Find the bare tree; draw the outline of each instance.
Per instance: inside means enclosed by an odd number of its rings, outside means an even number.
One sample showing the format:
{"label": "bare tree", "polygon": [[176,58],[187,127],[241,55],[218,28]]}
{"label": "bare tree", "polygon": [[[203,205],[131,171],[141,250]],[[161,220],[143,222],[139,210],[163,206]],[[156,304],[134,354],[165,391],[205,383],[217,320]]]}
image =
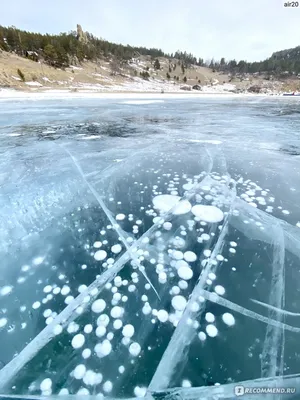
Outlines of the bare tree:
{"label": "bare tree", "polygon": [[118,74],[120,74],[121,70],[120,69],[120,65],[118,61],[116,60],[112,60],[110,63],[110,73],[113,77],[114,76]]}
{"label": "bare tree", "polygon": [[128,64],[125,67],[126,72],[131,76],[133,77],[137,76],[137,71],[132,65]]}

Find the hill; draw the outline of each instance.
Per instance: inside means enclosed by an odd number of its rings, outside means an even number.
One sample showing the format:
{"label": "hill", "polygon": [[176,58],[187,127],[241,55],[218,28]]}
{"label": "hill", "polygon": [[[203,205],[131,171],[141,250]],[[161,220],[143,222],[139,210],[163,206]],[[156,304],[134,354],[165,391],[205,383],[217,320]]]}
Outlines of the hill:
{"label": "hill", "polygon": [[175,91],[181,88],[189,89],[193,86],[198,85],[198,89],[213,86],[227,85],[227,91],[243,91],[255,86],[264,91],[289,89],[296,90],[300,88],[299,82],[296,77],[300,70],[300,47],[274,53],[269,59],[255,63],[249,63],[245,61],[225,60],[204,62],[190,53],[179,51],[173,54],[167,54],[160,49],[129,46],[112,43],[82,30],[81,26],[77,24],[77,31],[56,35],[42,34],[23,31],[13,27],[0,27],[0,86],[17,88],[21,89],[54,88],[109,90],[155,91],[160,90]]}
{"label": "hill", "polygon": [[278,78],[287,77],[291,77],[300,75],[300,46],[291,49],[275,52],[268,58],[262,61],[249,63],[243,60],[239,61],[234,60],[226,61],[223,57],[220,62],[215,62],[212,60],[209,66],[213,69],[234,74],[241,73],[248,73],[252,74],[256,73],[268,76],[272,75]]}
{"label": "hill", "polygon": [[[21,89],[59,89],[66,88],[72,90],[97,90],[104,91],[108,90],[127,91],[158,91],[165,90],[169,92],[179,90],[180,86],[197,85],[201,86],[214,85],[224,82],[228,83],[230,79],[227,75],[212,72],[209,68],[191,65],[183,71],[178,60],[170,64],[169,59],[165,57],[159,57],[153,61],[150,56],[141,56],[131,59],[128,63],[117,64],[113,58],[99,59],[92,61],[87,60],[64,68],[55,68],[43,62],[36,62],[9,52],[0,51],[0,86]],[[157,59],[159,63],[159,69],[153,66]],[[172,73],[168,72],[171,67]]]}
{"label": "hill", "polygon": [[187,65],[192,64],[203,65],[203,59],[198,60],[192,55],[185,52],[177,52],[173,55],[164,53],[161,49],[127,46],[120,44],[116,44],[100,38],[97,38],[90,33],[83,31],[81,26],[77,24],[77,31],[72,31],[55,35],[43,34],[24,31],[18,29],[14,27],[6,27],[0,26],[0,49],[8,52],[12,52],[20,56],[29,58],[35,61],[42,59],[46,63],[55,67],[66,67],[74,63],[88,60],[93,61],[99,58],[104,58],[112,56],[120,61],[125,62],[137,56],[148,55],[153,58],[160,57],[175,58],[179,59]]}
{"label": "hill", "polygon": [[270,60],[274,63],[277,68],[279,67],[283,71],[287,71],[290,73],[300,74],[300,46],[297,46],[297,47],[290,49],[280,51],[273,53],[271,58]]}

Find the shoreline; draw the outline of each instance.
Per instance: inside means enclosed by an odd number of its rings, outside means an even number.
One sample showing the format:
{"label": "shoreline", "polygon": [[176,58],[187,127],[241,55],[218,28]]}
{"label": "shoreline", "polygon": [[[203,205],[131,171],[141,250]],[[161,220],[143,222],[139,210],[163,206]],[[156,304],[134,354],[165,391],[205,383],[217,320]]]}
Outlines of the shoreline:
{"label": "shoreline", "polygon": [[[216,91],[201,91],[197,92],[183,91],[179,91],[165,92],[163,93],[155,91],[106,91],[84,90],[79,90],[75,92],[69,89],[51,90],[38,90],[32,91],[9,89],[0,89],[0,100],[11,100],[26,99],[33,100],[62,99],[66,98],[73,99],[91,98],[100,99],[157,99],[161,100],[168,99],[172,99],[214,97],[228,97],[232,98],[257,97],[266,97],[270,98],[277,97],[286,97],[279,93],[267,94],[243,93],[222,92]],[[288,96],[288,98],[295,96]]]}

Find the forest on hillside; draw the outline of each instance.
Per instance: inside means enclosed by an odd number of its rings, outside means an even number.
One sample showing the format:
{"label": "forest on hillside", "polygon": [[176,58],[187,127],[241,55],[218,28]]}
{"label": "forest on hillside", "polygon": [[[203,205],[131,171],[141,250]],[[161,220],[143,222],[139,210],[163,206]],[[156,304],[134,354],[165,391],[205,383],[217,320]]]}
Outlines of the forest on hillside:
{"label": "forest on hillside", "polygon": [[143,55],[151,56],[153,61],[159,57],[163,57],[180,60],[182,66],[186,68],[192,65],[207,66],[213,70],[233,74],[258,73],[281,76],[300,74],[300,46],[295,48],[274,53],[271,57],[263,61],[251,63],[243,60],[238,61],[234,60],[226,60],[223,57],[220,61],[210,60],[204,62],[202,58],[197,58],[193,54],[180,51],[170,54],[164,52],[160,49],[140,47],[112,43],[106,40],[98,38],[87,32],[84,33],[84,40],[78,36],[78,31],[72,31],[55,35],[35,33],[21,30],[14,27],[6,27],[0,26],[0,49],[4,51],[11,52],[23,57],[27,57],[37,61],[41,59],[46,63],[57,68],[64,68],[73,63],[80,63],[85,60],[89,60],[93,61],[102,58],[107,58],[112,57],[120,63],[128,62],[133,58]]}
{"label": "forest on hillside", "polygon": [[[153,57],[163,57],[167,55],[160,49],[149,49],[142,47],[125,46],[120,44],[115,44],[102,39],[99,39],[89,33],[85,33],[86,38],[85,42],[78,40],[78,36],[76,31],[54,35],[35,33],[20,30],[14,27],[6,27],[0,26],[0,48],[5,51],[13,52],[20,56],[26,56],[28,52],[34,52],[37,56],[42,58],[49,64],[60,68],[68,66],[72,58],[80,62],[87,60],[94,60],[112,55],[121,60],[129,60],[137,54],[145,55],[149,55]],[[30,56],[35,57],[31,53]]]}

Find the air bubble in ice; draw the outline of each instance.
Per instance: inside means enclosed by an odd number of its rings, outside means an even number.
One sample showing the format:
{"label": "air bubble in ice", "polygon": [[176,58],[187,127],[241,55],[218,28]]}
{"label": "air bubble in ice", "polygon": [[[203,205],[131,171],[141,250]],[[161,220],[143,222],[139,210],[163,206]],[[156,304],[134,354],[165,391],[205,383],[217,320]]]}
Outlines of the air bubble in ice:
{"label": "air bubble in ice", "polygon": [[124,310],[122,307],[116,306],[112,308],[110,314],[114,319],[121,318],[123,316]]}
{"label": "air bubble in ice", "polygon": [[232,314],[229,313],[225,313],[222,315],[222,319],[225,324],[229,326],[233,326],[235,323],[235,319]]}
{"label": "air bubble in ice", "polygon": [[129,351],[132,356],[138,356],[141,350],[141,346],[136,342],[135,342],[131,344],[129,348]]}
{"label": "air bubble in ice", "polygon": [[97,337],[103,337],[106,333],[106,327],[102,325],[101,325],[97,327],[95,333]]}
{"label": "air bubble in ice", "polygon": [[191,251],[186,251],[184,254],[184,259],[188,262],[192,262],[196,261],[197,257],[195,253]]}
{"label": "air bubble in ice", "polygon": [[173,212],[174,215],[182,215],[190,212],[192,207],[190,202],[187,200],[182,200],[174,207]]}
{"label": "air bubble in ice", "polygon": [[184,280],[180,280],[178,283],[179,288],[183,290],[187,289],[188,287],[188,283]]}
{"label": "air bubble in ice", "polygon": [[214,289],[217,294],[222,296],[223,295],[225,294],[225,290],[223,286],[219,285],[216,285]]}
{"label": "air bubble in ice", "polygon": [[117,254],[121,252],[122,250],[122,246],[119,244],[115,244],[117,245],[113,245],[111,248],[112,253]]}
{"label": "air bubble in ice", "polygon": [[205,316],[206,321],[210,323],[214,322],[215,321],[215,317],[211,312],[207,312]]}
{"label": "air bubble in ice", "polygon": [[86,368],[85,365],[81,364],[80,364],[76,366],[74,370],[74,378],[78,380],[81,380],[84,376],[86,372]]}
{"label": "air bubble in ice", "polygon": [[208,278],[212,281],[216,279],[216,275],[215,274],[211,272],[211,273],[208,274]]}
{"label": "air bubble in ice", "polygon": [[[129,324],[128,324],[124,326],[122,330],[122,333],[124,337],[131,338],[134,334],[134,329],[133,325]],[[151,313],[151,308],[150,311]]]}
{"label": "air bubble in ice", "polygon": [[0,289],[0,294],[1,296],[5,296],[11,293],[11,292],[13,288],[12,286],[5,286]]}
{"label": "air bubble in ice", "polygon": [[216,325],[210,324],[209,323],[206,327],[206,331],[208,336],[213,337],[217,336],[218,332],[218,329],[214,326]]}
{"label": "air bubble in ice", "polygon": [[106,381],[103,385],[103,391],[107,393],[110,393],[112,391],[113,387],[113,385],[111,381]]}
{"label": "air bubble in ice", "polygon": [[224,215],[222,211],[218,208],[214,206],[200,205],[200,204],[192,207],[192,213],[197,217],[201,219],[202,221],[210,223],[216,223],[220,222],[224,219]]}
{"label": "air bubble in ice", "polygon": [[206,248],[203,252],[203,255],[207,258],[209,258],[211,255],[211,250],[207,249]]}
{"label": "air bubble in ice", "polygon": [[61,293],[63,296],[67,296],[65,295],[69,294],[70,290],[70,287],[65,285],[64,285],[62,289],[61,288]]}
{"label": "air bubble in ice", "polygon": [[163,323],[167,321],[169,317],[169,315],[167,311],[162,309],[157,312],[157,317],[159,321],[163,322]]}
{"label": "air bubble in ice", "polygon": [[38,309],[41,305],[42,304],[38,301],[37,301],[33,303],[32,308],[34,309]]}
{"label": "air bubble in ice", "polygon": [[145,397],[147,390],[147,388],[143,387],[136,386],[134,389],[134,395],[139,398]]}
{"label": "air bubble in ice", "polygon": [[50,285],[48,285],[44,287],[43,292],[46,293],[50,293],[52,290],[52,286]]}
{"label": "air bubble in ice", "polygon": [[177,270],[178,276],[182,279],[186,280],[190,280],[193,276],[193,272],[192,269],[186,266],[182,266]]}
{"label": "air bubble in ice", "polygon": [[87,348],[83,350],[82,355],[83,358],[86,359],[90,357],[92,352],[91,351],[91,350]]}
{"label": "air bubble in ice", "polygon": [[181,295],[177,295],[173,297],[171,302],[173,307],[176,311],[183,311],[185,308],[187,303],[186,299],[182,296]]}
{"label": "air bubble in ice", "polygon": [[93,312],[97,313],[101,313],[105,308],[106,307],[106,303],[103,299],[99,299],[95,301],[94,301],[91,308]]}
{"label": "air bubble in ice", "polygon": [[95,252],[94,257],[96,261],[100,261],[104,260],[107,256],[107,252],[103,250],[97,250],[99,251]]}
{"label": "air bubble in ice", "polygon": [[179,202],[180,198],[179,196],[167,195],[157,195],[159,196],[155,196],[152,201],[153,201],[154,208],[162,212],[167,212]]}
{"label": "air bubble in ice", "polygon": [[33,259],[33,263],[36,267],[37,266],[43,263],[44,259],[44,257],[37,257]]}
{"label": "air bubble in ice", "polygon": [[166,222],[163,224],[163,228],[168,231],[172,229],[172,223],[170,222]]}
{"label": "air bubble in ice", "polygon": [[185,388],[190,388],[192,385],[190,381],[186,379],[185,378],[182,382],[181,386]]}
{"label": "air bubble in ice", "polygon": [[40,384],[40,390],[43,392],[51,390],[52,384],[52,380],[49,378],[47,378],[43,380]]}
{"label": "air bubble in ice", "polygon": [[85,339],[84,335],[80,334],[78,334],[74,336],[71,343],[73,348],[76,349],[77,349],[83,346],[85,341]]}
{"label": "air bubble in ice", "polygon": [[55,335],[59,335],[63,330],[62,326],[58,324],[59,325],[57,325],[53,328],[53,332]]}
{"label": "air bubble in ice", "polygon": [[113,323],[113,325],[114,329],[118,330],[119,329],[123,326],[122,320],[118,319],[116,319]]}
{"label": "air bubble in ice", "polygon": [[94,348],[96,353],[99,358],[101,358],[105,357],[109,355],[112,349],[112,346],[109,340],[106,339],[101,343],[96,344],[95,348]]}

